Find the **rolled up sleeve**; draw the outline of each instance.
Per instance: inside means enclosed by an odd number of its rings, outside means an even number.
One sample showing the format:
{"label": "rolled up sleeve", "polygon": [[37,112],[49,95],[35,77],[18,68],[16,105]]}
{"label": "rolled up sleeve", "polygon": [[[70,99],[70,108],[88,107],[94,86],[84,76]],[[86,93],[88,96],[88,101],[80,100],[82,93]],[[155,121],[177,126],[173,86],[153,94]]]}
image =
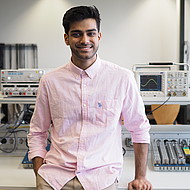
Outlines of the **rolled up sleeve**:
{"label": "rolled up sleeve", "polygon": [[126,87],[126,95],[125,99],[123,103],[122,115],[124,119],[124,124],[127,129],[131,134],[132,142],[139,143],[150,143],[150,136],[149,132],[150,128],[150,125],[145,113],[145,110],[143,102],[139,92],[137,88],[137,85],[133,74],[131,71],[131,74],[126,82],[127,86]]}

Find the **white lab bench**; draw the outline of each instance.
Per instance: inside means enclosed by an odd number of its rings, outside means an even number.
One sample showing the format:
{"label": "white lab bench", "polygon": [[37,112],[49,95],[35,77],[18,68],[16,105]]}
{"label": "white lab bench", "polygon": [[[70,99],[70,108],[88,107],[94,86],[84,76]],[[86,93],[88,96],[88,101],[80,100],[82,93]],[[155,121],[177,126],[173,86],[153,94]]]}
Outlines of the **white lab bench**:
{"label": "white lab bench", "polygon": [[[0,190],[2,189],[2,188],[7,190],[12,189],[17,190],[15,189],[24,190],[30,190],[35,189],[35,177],[32,169],[23,169],[21,164],[23,157],[0,157]],[[147,173],[147,177],[149,181],[153,184],[153,189],[156,190],[190,190],[190,185],[189,180],[190,176],[190,172],[159,172],[153,171],[150,158],[149,159]],[[127,190],[127,185],[132,179],[133,181],[134,173],[134,162],[133,151],[128,151],[126,156],[124,156],[124,160],[123,171],[120,180],[119,185],[119,189],[122,190]]]}

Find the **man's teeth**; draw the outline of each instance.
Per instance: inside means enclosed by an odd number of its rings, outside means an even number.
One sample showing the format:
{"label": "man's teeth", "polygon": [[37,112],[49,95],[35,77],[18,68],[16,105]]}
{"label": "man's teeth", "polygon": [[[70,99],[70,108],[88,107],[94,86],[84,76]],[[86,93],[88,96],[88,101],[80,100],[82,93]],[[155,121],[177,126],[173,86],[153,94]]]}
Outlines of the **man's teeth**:
{"label": "man's teeth", "polygon": [[85,49],[89,49],[93,47],[91,46],[78,46],[78,48]]}

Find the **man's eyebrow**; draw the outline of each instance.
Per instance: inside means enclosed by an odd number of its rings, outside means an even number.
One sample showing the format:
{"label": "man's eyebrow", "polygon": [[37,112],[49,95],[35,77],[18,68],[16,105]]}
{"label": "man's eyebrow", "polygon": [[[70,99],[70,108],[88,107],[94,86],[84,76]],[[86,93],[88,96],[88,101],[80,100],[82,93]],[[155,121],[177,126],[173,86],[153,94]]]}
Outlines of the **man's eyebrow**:
{"label": "man's eyebrow", "polygon": [[[78,30],[71,30],[71,34],[72,33],[78,32],[76,33],[82,33],[84,31]],[[86,32],[98,31],[96,30],[98,29],[90,29],[86,30]]]}
{"label": "man's eyebrow", "polygon": [[78,32],[76,33],[81,32],[83,31],[79,30],[72,30],[69,32],[73,33]]}
{"label": "man's eyebrow", "polygon": [[86,30],[86,32],[98,31],[96,30],[98,29],[88,29],[90,30]]}

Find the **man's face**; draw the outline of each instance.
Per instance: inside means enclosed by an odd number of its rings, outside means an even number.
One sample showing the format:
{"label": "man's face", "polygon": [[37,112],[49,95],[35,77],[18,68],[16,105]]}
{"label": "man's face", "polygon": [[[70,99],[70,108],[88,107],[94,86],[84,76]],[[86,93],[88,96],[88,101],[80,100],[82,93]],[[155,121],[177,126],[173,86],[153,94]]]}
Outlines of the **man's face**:
{"label": "man's face", "polygon": [[66,45],[70,45],[70,46],[72,54],[72,60],[73,62],[77,61],[82,62],[88,61],[92,61],[92,64],[96,59],[96,53],[98,49],[99,45],[99,41],[101,37],[101,33],[99,33],[97,28],[96,21],[97,20],[93,19],[89,18],[90,19],[85,19],[81,21],[72,23],[70,26],[70,29],[68,35],[66,33],[64,36]]}

